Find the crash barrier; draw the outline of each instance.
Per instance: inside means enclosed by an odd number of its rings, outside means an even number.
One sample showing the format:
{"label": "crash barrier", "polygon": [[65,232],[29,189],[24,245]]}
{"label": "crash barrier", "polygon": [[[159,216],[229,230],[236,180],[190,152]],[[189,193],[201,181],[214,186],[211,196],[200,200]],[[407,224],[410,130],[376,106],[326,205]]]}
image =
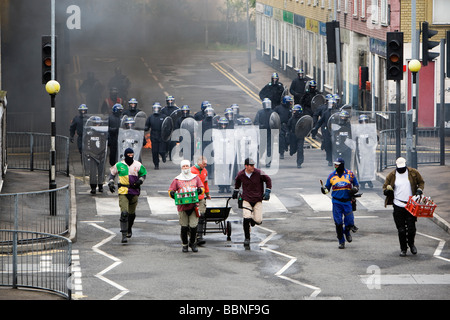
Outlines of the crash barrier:
{"label": "crash barrier", "polygon": [[[41,191],[5,194],[0,194],[0,229],[22,230],[27,231],[47,233],[58,235],[63,235],[68,234],[69,230],[70,212],[70,198],[69,185],[54,189]],[[0,242],[2,242],[3,238],[0,238]]]}
{"label": "crash barrier", "polygon": [[[49,170],[50,164],[51,136],[50,134],[26,132],[7,132],[7,160],[8,168],[13,169],[45,170]],[[64,136],[56,135],[55,140],[55,149],[56,153],[55,164],[55,168],[56,172],[66,174],[64,175],[69,176],[69,138]]]}
{"label": "crash barrier", "polygon": [[71,260],[72,242],[68,239],[64,237],[47,233],[0,229],[0,236],[2,240],[0,243],[0,255],[1,259],[0,268],[0,286],[11,287],[14,289],[23,288],[32,288],[51,292],[62,296],[67,299],[71,299],[71,289],[72,285],[71,276]]}
{"label": "crash barrier", "polygon": [[[439,128],[433,128],[435,127],[427,128],[423,127],[421,128],[417,128],[417,142],[416,146],[417,154],[417,164],[431,164],[440,163],[440,143]],[[396,159],[396,142],[397,140],[396,129],[390,129],[388,130],[383,130],[379,132],[379,171],[382,171],[388,167],[394,167]],[[407,153],[406,144],[407,140],[406,133],[406,129],[400,129],[401,135],[400,139],[401,145],[401,156],[407,158]]]}

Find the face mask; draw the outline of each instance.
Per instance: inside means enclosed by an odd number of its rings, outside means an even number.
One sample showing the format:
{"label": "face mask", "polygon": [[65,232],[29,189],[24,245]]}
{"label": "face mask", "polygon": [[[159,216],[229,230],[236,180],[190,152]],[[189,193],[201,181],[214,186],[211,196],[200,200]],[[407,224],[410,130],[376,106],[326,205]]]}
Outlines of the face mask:
{"label": "face mask", "polygon": [[182,173],[187,175],[189,173],[190,169],[189,168],[187,169],[182,169]]}
{"label": "face mask", "polygon": [[133,160],[134,162],[133,157],[130,157],[127,155],[125,155],[125,163],[130,166],[133,162]]}
{"label": "face mask", "polygon": [[398,173],[400,173],[401,174],[406,172],[406,167],[402,167],[404,168],[398,168],[396,169]]}

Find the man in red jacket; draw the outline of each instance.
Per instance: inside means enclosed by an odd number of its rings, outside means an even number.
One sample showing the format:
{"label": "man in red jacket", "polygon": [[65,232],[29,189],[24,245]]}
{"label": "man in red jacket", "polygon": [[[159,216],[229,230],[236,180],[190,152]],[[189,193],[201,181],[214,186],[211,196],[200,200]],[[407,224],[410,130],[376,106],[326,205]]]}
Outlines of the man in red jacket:
{"label": "man in red jacket", "polygon": [[204,244],[205,242],[203,238],[204,224],[206,223],[204,214],[206,210],[206,199],[211,199],[209,194],[208,177],[208,173],[206,168],[207,164],[207,158],[203,156],[199,156],[196,164],[191,167],[191,173],[198,175],[204,186],[205,192],[199,196],[199,205],[198,209],[200,215],[197,228],[197,244],[200,245]]}
{"label": "man in red jacket", "polygon": [[250,247],[250,226],[258,225],[262,223],[262,200],[269,200],[272,186],[271,178],[259,169],[255,168],[255,161],[247,157],[244,162],[245,168],[238,173],[235,179],[235,187],[232,198],[237,199],[240,187],[242,186],[243,210],[243,226],[245,238],[244,243],[244,248],[249,251]]}

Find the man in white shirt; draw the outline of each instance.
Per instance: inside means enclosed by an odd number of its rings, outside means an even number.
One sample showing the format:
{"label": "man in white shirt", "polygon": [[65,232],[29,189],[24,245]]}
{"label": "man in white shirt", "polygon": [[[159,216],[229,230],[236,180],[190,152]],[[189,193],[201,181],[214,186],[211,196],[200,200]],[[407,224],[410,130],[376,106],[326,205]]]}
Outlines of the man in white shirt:
{"label": "man in white shirt", "polygon": [[407,247],[409,247],[412,254],[417,254],[417,250],[414,244],[416,229],[415,223],[418,219],[405,209],[405,207],[411,195],[420,195],[423,193],[424,181],[418,170],[406,166],[406,161],[403,157],[399,157],[396,161],[396,169],[389,173],[383,186],[383,191],[386,198],[385,205],[392,204],[394,209],[393,216],[398,232],[401,252],[399,256],[406,256]]}

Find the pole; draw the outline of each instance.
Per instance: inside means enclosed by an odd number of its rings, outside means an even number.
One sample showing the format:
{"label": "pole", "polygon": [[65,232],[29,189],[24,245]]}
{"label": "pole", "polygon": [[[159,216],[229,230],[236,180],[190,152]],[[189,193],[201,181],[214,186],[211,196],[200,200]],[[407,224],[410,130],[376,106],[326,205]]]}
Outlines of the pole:
{"label": "pole", "polygon": [[247,35],[248,53],[248,72],[250,75],[251,71],[251,57],[250,40],[250,29],[249,31],[250,26],[249,15],[249,0],[246,1],[247,19]]}
{"label": "pole", "polygon": [[417,148],[416,150],[417,144],[417,113],[418,115],[417,108],[417,86],[416,84],[417,72],[412,72],[412,127],[412,138],[411,159],[411,167],[416,168],[417,168]]}
{"label": "pole", "polygon": [[[445,44],[446,40],[441,38],[440,45],[440,52],[441,68],[440,75],[441,73],[440,82],[440,119],[439,123],[440,147],[440,165],[445,165],[445,76],[446,78],[445,69]],[[450,63],[448,60],[447,63]]]}
{"label": "pole", "polygon": [[401,119],[400,102],[400,98],[401,84],[400,80],[396,80],[396,158],[399,158],[401,155]]}
{"label": "pole", "polygon": [[[56,94],[51,94],[51,138],[50,161],[50,165],[49,190],[56,189],[56,143],[55,102],[55,98]],[[52,61],[51,68],[51,80],[55,80],[55,27],[55,0],[51,0],[51,57]],[[50,208],[50,216],[56,216],[56,192],[49,192]]]}
{"label": "pole", "polygon": [[51,58],[52,62],[51,67],[51,80],[55,80],[55,54],[55,0],[51,0]]}
{"label": "pole", "polygon": [[337,90],[336,92],[341,98],[342,100],[341,85],[341,55],[340,57],[341,52],[340,47],[340,32],[339,28],[335,28],[335,34],[336,54],[336,66],[337,82],[336,86]]}

